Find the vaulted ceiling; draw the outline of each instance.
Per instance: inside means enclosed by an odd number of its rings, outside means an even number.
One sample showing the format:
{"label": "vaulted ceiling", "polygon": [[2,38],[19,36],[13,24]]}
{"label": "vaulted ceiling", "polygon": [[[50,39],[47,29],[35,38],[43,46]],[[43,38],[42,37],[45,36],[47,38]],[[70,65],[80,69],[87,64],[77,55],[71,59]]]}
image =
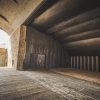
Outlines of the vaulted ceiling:
{"label": "vaulted ceiling", "polygon": [[0,0],[0,28],[1,28],[7,32],[8,32],[9,35],[11,35],[11,33],[12,33],[24,22],[35,9],[43,0]]}
{"label": "vaulted ceiling", "polygon": [[26,24],[31,25],[40,31],[47,34],[48,35],[53,37],[61,42],[61,43],[71,54],[75,55],[86,55],[84,54],[91,55],[100,55],[99,50],[100,52],[100,0],[0,0],[0,27],[2,28],[9,33],[13,33],[13,31],[23,23]]}
{"label": "vaulted ceiling", "polygon": [[[29,23],[39,30],[53,37],[61,42],[62,44],[71,54],[75,55],[85,55],[87,52],[87,55],[94,55],[93,52],[96,55],[100,54],[99,52],[100,50],[100,0],[56,0],[56,2],[53,2],[53,0],[51,0],[52,3],[50,7],[45,7],[45,5],[42,5],[41,7],[42,9],[45,8],[44,12],[35,17],[30,18]],[[49,0],[48,0],[49,2],[51,1]],[[35,15],[34,13],[33,15]],[[39,13],[39,10],[38,11]]]}

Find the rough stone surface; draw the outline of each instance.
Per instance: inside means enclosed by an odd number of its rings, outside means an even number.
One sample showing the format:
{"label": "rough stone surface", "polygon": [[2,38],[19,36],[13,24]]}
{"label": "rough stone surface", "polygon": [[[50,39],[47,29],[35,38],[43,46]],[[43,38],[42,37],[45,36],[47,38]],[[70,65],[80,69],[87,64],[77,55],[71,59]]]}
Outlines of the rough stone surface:
{"label": "rough stone surface", "polygon": [[7,50],[8,49],[0,48],[0,66],[7,66],[8,57]]}
{"label": "rough stone surface", "polygon": [[0,69],[0,100],[100,100],[100,84],[96,84],[89,82],[78,79],[72,77],[59,75],[60,74],[53,73],[49,71],[19,71],[7,69]]}
{"label": "rough stone surface", "polygon": [[11,37],[10,40],[11,38],[11,45],[12,59],[12,66],[15,68],[17,68],[18,55],[19,43],[20,33],[20,29],[19,27]]}

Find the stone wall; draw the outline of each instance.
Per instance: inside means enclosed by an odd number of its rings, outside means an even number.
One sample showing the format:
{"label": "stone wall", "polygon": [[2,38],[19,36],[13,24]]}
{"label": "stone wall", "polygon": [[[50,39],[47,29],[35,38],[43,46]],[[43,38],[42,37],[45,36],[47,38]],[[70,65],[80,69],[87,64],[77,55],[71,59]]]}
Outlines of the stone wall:
{"label": "stone wall", "polygon": [[7,49],[3,48],[0,48],[0,67],[2,67],[7,66],[8,58],[8,56]]}
{"label": "stone wall", "polygon": [[11,39],[11,45],[12,59],[12,65],[16,70],[17,66],[18,54],[19,44],[20,32],[20,28],[18,28],[13,34],[10,39]]}
{"label": "stone wall", "polygon": [[23,70],[23,62],[25,58],[26,50],[26,39],[25,41],[26,37],[26,26],[22,25],[20,28],[20,34],[19,45],[18,56],[17,69],[19,70]]}

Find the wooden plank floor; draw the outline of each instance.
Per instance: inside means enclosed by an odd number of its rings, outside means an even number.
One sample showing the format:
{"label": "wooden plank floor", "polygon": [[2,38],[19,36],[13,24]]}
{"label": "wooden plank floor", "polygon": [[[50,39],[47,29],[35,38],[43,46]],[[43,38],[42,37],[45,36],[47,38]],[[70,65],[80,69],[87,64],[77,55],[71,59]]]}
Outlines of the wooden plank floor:
{"label": "wooden plank floor", "polygon": [[0,69],[0,100],[100,100],[100,85],[98,84],[93,84],[93,83],[81,80],[67,76],[63,76],[49,71],[48,72],[44,71],[19,71],[7,69]]}
{"label": "wooden plank floor", "polygon": [[53,72],[60,74],[69,76],[77,78],[88,81],[100,84],[100,72],[91,72],[82,70],[72,69],[62,68],[58,68],[56,69],[52,69]]}
{"label": "wooden plank floor", "polygon": [[23,74],[24,72],[17,71],[8,69],[9,70],[5,69],[1,69],[0,72],[0,100],[65,100],[65,98],[60,96],[56,93],[52,91],[40,84],[36,80],[32,80],[32,79],[28,77]]}

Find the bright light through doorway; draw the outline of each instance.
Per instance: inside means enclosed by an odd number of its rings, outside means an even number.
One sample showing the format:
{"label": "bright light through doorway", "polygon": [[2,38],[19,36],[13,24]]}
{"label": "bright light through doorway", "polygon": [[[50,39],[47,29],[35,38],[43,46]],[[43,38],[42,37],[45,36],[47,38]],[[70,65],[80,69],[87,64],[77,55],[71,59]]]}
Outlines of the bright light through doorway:
{"label": "bright light through doorway", "polygon": [[0,30],[0,48],[8,48],[9,46],[9,37],[6,32],[5,32],[2,30]]}
{"label": "bright light through doorway", "polygon": [[0,48],[4,48],[7,49],[8,53],[8,66],[6,67],[11,67],[11,51],[10,38],[6,32],[0,29]]}

